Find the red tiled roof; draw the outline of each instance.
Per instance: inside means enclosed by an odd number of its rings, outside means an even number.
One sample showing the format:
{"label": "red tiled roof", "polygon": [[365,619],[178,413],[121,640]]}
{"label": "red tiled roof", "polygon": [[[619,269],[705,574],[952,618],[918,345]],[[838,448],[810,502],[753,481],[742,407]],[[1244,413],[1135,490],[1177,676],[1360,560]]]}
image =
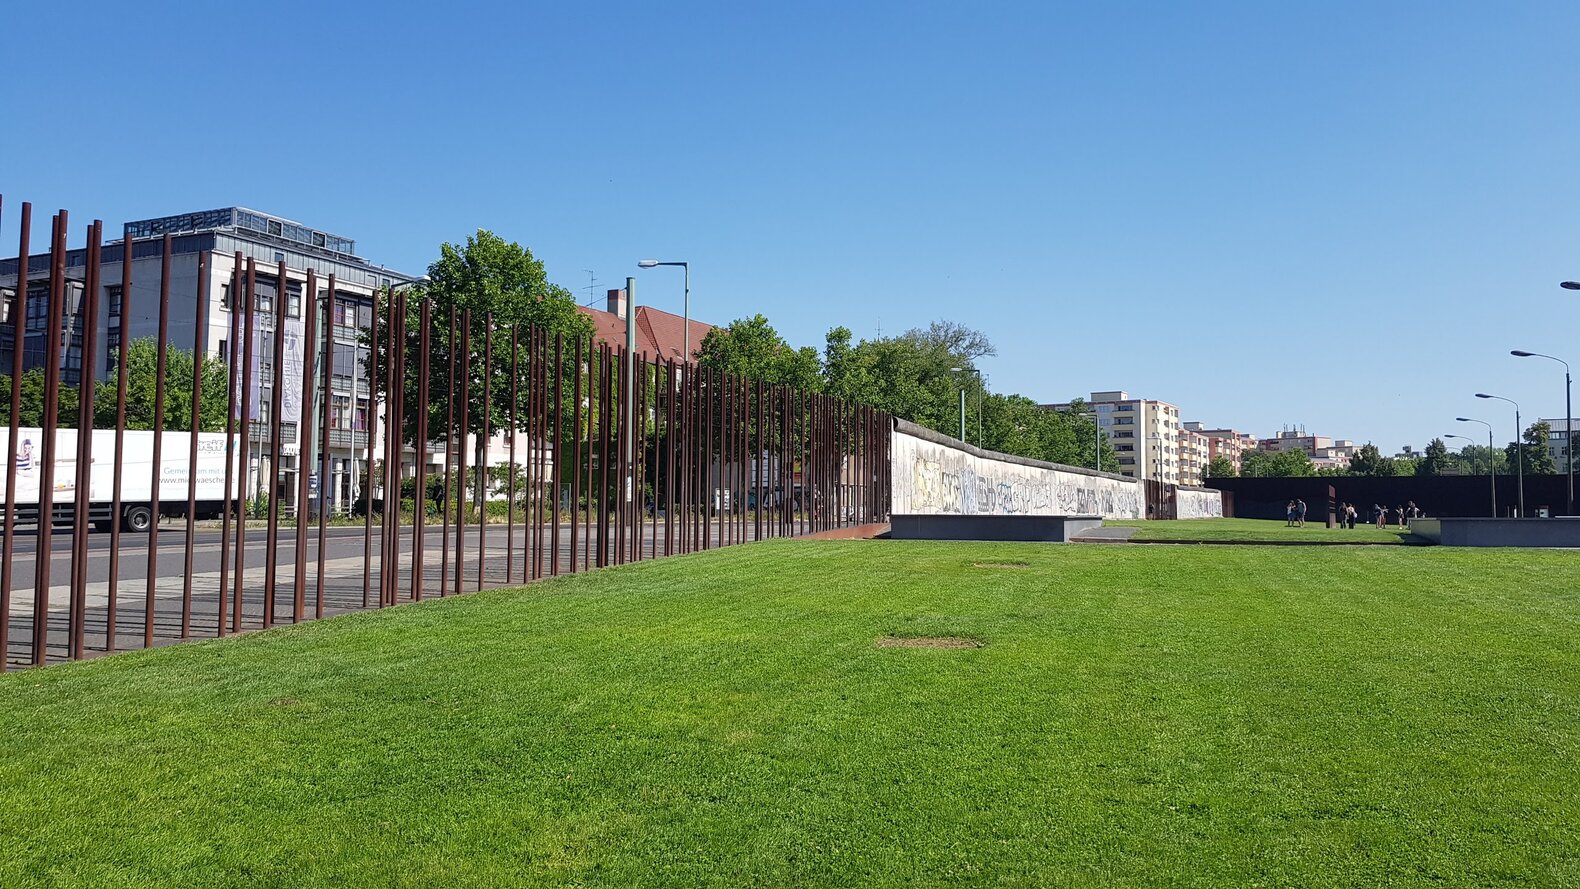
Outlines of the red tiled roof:
{"label": "red tiled roof", "polygon": [[[681,360],[685,346],[686,321],[681,316],[644,306],[638,306],[636,312],[636,350],[658,360],[676,359]],[[624,319],[613,313],[579,305],[578,311],[591,319],[595,327],[595,337],[619,349],[624,349],[626,335]],[[695,356],[712,325],[693,319],[689,320],[691,352]]]}

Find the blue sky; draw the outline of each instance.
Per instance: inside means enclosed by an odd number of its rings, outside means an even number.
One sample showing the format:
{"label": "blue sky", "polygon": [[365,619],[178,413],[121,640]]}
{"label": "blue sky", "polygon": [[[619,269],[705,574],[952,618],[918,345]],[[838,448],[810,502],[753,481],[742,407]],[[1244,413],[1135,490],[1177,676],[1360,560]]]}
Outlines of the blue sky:
{"label": "blue sky", "polygon": [[817,345],[839,323],[866,337],[949,318],[984,330],[1000,352],[982,363],[993,387],[1049,401],[1114,387],[1180,404],[1187,418],[1268,435],[1287,424],[1396,449],[1454,429],[1453,416],[1470,413],[1512,429],[1511,411],[1470,397],[1480,389],[1520,399],[1527,417],[1562,414],[1560,367],[1506,355],[1514,347],[1579,359],[1580,296],[1555,285],[1580,276],[1580,48],[1580,3],[643,4],[279,4],[22,5],[6,11],[0,185],[7,198],[110,222],[241,203],[354,238],[367,258],[420,272],[441,243],[485,226],[532,248],[556,281],[584,293],[592,269],[600,292],[636,274],[640,301],[680,311],[679,271],[636,271],[640,257],[692,262],[693,315],[718,324],[761,311],[792,343]]}

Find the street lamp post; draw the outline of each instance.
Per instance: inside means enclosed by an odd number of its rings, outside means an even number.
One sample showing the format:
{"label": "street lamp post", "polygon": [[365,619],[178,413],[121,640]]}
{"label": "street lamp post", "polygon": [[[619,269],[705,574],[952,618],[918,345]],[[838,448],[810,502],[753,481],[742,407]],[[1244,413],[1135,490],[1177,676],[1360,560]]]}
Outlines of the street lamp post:
{"label": "street lamp post", "polygon": [[1523,445],[1522,426],[1520,416],[1520,408],[1517,402],[1509,398],[1483,393],[1476,393],[1477,398],[1501,400],[1514,405],[1516,421],[1516,437],[1514,441],[1516,452],[1517,490],[1517,498],[1516,517],[1523,518],[1526,514],[1523,493]]}
{"label": "street lamp post", "polygon": [[661,266],[678,266],[683,268],[684,280],[683,326],[684,330],[683,337],[684,346],[683,363],[688,364],[693,360],[689,344],[689,263],[682,261],[677,262],[646,259],[638,262],[639,268],[648,269]]}
{"label": "street lamp post", "polygon": [[1512,350],[1511,354],[1517,357],[1537,357],[1557,361],[1565,367],[1565,453],[1567,485],[1566,515],[1574,516],[1574,492],[1572,414],[1571,396],[1572,382],[1570,367],[1567,362],[1554,356],[1520,350]]}
{"label": "street lamp post", "polygon": [[[1483,424],[1488,426],[1489,444],[1489,478],[1491,513],[1492,518],[1497,518],[1496,499],[1495,462],[1495,455],[1492,449],[1492,433],[1490,424]],[[1455,438],[1474,443],[1474,439],[1469,437],[1455,434],[1445,434],[1444,438]],[[1456,418],[1457,420],[1467,422],[1483,422],[1478,420],[1472,420],[1468,418]]]}
{"label": "street lamp post", "polygon": [[[968,372],[976,374],[978,383],[977,402],[977,447],[983,447],[982,424],[982,392],[983,386],[980,370],[972,367],[952,367],[950,372]],[[960,439],[965,442],[965,392],[962,386],[960,392]]]}

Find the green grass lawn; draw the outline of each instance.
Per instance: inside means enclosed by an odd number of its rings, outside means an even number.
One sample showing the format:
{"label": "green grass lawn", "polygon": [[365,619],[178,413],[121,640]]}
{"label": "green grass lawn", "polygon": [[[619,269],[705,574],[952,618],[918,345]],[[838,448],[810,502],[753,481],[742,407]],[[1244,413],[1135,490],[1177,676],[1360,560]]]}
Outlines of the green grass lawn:
{"label": "green grass lawn", "polygon": [[1393,525],[1381,530],[1372,525],[1358,523],[1355,529],[1327,528],[1320,522],[1309,521],[1305,527],[1289,527],[1285,521],[1235,518],[1216,518],[1170,521],[1128,520],[1105,520],[1104,524],[1112,526],[1133,526],[1141,529],[1130,539],[1140,540],[1263,541],[1377,543],[1402,543],[1402,536],[1407,532]]}
{"label": "green grass lawn", "polygon": [[[1144,547],[860,541],[775,541],[211,642],[0,676],[0,886],[216,886],[819,885],[1570,886],[1580,884],[1580,558],[1573,552],[1423,548]],[[944,651],[877,646],[882,636],[980,639],[983,647]]]}

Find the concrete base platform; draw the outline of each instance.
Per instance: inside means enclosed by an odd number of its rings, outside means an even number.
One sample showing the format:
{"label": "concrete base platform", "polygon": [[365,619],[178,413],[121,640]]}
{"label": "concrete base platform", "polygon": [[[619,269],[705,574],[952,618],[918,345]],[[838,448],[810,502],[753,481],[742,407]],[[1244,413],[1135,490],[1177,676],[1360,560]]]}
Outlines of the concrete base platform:
{"label": "concrete base platform", "polygon": [[1580,548],[1580,517],[1557,518],[1459,518],[1413,519],[1408,522],[1411,534],[1445,546],[1566,548]]}
{"label": "concrete base platform", "polygon": [[947,515],[893,515],[890,522],[892,539],[995,541],[1064,542],[1102,525],[1101,516]]}

